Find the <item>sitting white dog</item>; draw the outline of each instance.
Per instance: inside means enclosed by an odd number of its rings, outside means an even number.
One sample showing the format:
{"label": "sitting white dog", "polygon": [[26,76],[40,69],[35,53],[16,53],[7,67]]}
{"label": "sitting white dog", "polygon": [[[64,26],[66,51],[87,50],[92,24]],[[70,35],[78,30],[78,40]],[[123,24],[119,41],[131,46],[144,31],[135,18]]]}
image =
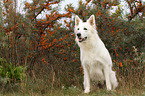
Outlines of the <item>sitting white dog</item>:
{"label": "sitting white dog", "polygon": [[89,19],[85,22],[83,22],[77,15],[75,18],[75,31],[76,39],[75,39],[78,44],[80,48],[80,57],[82,65],[84,72],[84,93],[89,93],[90,91],[90,80],[101,81],[107,80],[106,81],[107,90],[111,90],[116,88],[118,85],[117,79],[116,78],[115,73],[116,72],[112,71],[112,62],[111,57],[109,53],[101,39],[99,37],[96,28],[95,20],[95,16],[93,15],[91,15]]}

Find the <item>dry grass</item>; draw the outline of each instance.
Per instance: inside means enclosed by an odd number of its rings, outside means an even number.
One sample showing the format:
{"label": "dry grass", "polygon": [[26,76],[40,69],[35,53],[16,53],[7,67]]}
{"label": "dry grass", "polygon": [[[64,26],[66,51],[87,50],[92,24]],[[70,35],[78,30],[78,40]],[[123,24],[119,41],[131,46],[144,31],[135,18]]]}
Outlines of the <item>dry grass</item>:
{"label": "dry grass", "polygon": [[44,84],[38,86],[38,84],[33,84],[33,87],[29,85],[29,88],[28,86],[26,87],[22,87],[18,90],[13,92],[6,92],[2,94],[2,92],[0,95],[9,96],[15,96],[13,95],[18,96],[97,96],[95,95],[100,96],[143,96],[145,95],[144,91],[145,92],[143,88],[139,89],[138,89],[134,87],[135,88],[131,88],[128,86],[124,87],[120,87],[115,90],[116,91],[111,91],[109,92],[105,89],[99,89],[91,91],[89,94],[84,94],[82,89],[81,91],[80,85],[79,87],[77,86],[64,87],[60,88],[56,88],[52,90],[51,90],[47,88],[45,88]]}
{"label": "dry grass", "polygon": [[[41,72],[39,73],[35,71],[31,71],[32,73],[32,75],[31,76],[27,76],[26,80],[20,83],[18,83],[14,85],[7,85],[7,86],[2,88],[0,95],[7,96],[97,96],[95,95],[100,96],[144,96],[145,94],[145,80],[144,75],[145,77],[145,72],[143,71],[134,72],[138,70],[132,70],[132,72],[126,76],[124,75],[117,75],[119,81],[119,85],[116,90],[108,92],[106,89],[93,88],[91,92],[89,94],[85,94],[83,93],[82,78],[83,77],[81,74],[81,76],[77,78],[76,77],[72,78],[75,80],[70,80],[69,75],[70,74],[63,74],[64,76],[63,75],[65,81],[60,80],[63,78],[56,76],[59,74],[52,69],[49,74],[43,71],[39,71]],[[72,83],[66,84],[64,83],[68,80],[74,82]],[[65,76],[67,77],[69,78],[65,78]],[[76,81],[77,82],[75,82],[72,81]],[[117,74],[119,73],[118,71]],[[144,77],[139,77],[142,76]],[[60,70],[59,72],[61,72]],[[69,82],[66,82],[67,83]],[[70,84],[72,85],[69,85]]]}

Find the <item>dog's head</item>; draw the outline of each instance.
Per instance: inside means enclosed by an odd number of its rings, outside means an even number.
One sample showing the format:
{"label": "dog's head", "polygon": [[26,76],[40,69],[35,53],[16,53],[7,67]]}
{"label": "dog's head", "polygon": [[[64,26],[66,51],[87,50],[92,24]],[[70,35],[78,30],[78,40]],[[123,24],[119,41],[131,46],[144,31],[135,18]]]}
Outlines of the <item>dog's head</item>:
{"label": "dog's head", "polygon": [[95,17],[94,15],[91,15],[89,19],[85,22],[83,22],[76,14],[75,21],[75,27],[74,31],[75,29],[76,41],[81,43],[82,42],[86,42],[88,38],[89,39],[94,33],[94,31],[96,35],[96,31],[93,30],[96,30]]}

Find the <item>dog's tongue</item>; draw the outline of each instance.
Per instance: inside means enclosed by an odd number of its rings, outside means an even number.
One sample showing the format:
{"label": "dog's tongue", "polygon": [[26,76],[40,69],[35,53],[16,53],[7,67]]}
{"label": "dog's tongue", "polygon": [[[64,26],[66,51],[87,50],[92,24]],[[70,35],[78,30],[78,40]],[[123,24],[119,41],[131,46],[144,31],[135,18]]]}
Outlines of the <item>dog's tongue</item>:
{"label": "dog's tongue", "polygon": [[83,39],[80,38],[79,41],[81,42]]}

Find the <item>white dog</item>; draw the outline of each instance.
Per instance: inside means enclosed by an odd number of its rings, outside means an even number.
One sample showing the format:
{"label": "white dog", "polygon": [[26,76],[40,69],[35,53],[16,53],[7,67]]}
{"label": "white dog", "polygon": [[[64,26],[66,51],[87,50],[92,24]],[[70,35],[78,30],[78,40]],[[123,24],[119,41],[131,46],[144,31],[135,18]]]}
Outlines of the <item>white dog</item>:
{"label": "white dog", "polygon": [[92,14],[89,19],[85,22],[83,22],[77,15],[75,18],[75,31],[76,39],[75,39],[78,44],[80,48],[80,57],[82,65],[84,72],[84,93],[89,93],[90,91],[90,80],[101,81],[107,80],[106,81],[107,90],[111,90],[116,88],[118,85],[117,79],[116,78],[115,73],[116,72],[112,71],[112,62],[111,57],[109,53],[104,44],[99,37],[96,29],[95,18],[94,14],[93,16]]}

